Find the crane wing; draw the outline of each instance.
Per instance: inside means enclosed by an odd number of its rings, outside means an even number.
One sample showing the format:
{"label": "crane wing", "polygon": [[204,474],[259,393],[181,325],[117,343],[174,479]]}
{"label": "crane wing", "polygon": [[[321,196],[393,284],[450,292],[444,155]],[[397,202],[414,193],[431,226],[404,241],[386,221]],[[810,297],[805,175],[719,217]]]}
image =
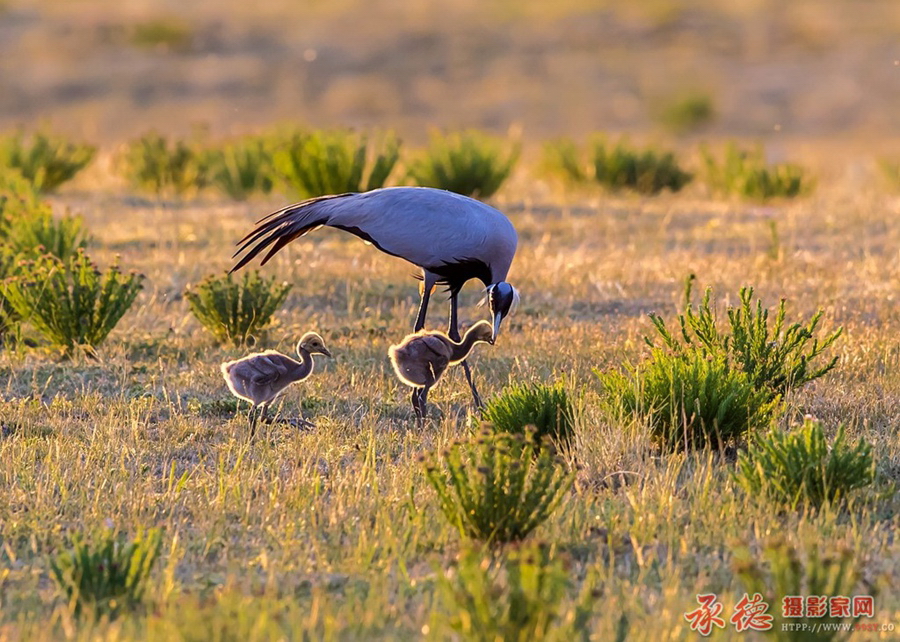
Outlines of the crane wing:
{"label": "crane wing", "polygon": [[464,263],[482,263],[490,280],[504,279],[515,252],[517,239],[515,231],[508,219],[499,211],[479,201],[443,190],[415,187],[392,187],[361,193],[351,193],[314,198],[282,209],[260,220],[252,231],[239,242],[234,257],[242,256],[232,268],[232,272],[242,267],[264,251],[263,264],[290,242],[316,228],[325,225],[346,231],[372,244],[385,253],[403,258],[423,268],[438,273],[449,265]]}

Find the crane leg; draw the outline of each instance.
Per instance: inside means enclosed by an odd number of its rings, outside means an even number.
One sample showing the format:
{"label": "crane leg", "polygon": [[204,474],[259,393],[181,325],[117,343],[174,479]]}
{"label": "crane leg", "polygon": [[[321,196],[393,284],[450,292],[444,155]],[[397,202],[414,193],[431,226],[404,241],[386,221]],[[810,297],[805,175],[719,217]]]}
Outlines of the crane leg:
{"label": "crane leg", "polygon": [[423,329],[425,325],[426,314],[431,292],[435,284],[434,278],[425,273],[423,276],[421,300],[419,309],[414,327],[414,332],[417,332]]}
{"label": "crane leg", "polygon": [[[458,292],[452,292],[450,299],[450,318],[448,332],[448,336],[454,341],[459,342],[461,338],[458,327]],[[477,389],[474,383],[468,362],[465,359],[462,364],[465,373],[466,379],[470,387],[476,409],[481,409],[483,405]]]}

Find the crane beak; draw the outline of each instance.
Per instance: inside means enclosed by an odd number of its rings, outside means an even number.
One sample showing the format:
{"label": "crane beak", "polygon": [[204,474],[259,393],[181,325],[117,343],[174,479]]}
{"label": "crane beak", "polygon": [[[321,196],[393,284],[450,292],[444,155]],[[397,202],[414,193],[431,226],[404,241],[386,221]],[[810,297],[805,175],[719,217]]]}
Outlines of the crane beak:
{"label": "crane beak", "polygon": [[499,335],[500,331],[500,326],[503,318],[500,313],[495,313],[493,320],[493,335],[491,344],[493,345],[496,341]]}
{"label": "crane beak", "polygon": [[328,349],[323,346],[321,349],[321,353],[326,356],[330,358],[334,358],[332,354]]}

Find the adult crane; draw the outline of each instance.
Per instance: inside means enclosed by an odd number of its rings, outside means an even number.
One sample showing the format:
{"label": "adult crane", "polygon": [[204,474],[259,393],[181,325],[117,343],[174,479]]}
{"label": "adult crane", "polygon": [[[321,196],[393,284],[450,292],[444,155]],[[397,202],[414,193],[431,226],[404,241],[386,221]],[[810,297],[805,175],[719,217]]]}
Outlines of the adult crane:
{"label": "adult crane", "polygon": [[[517,234],[510,220],[498,210],[474,199],[444,190],[422,187],[390,187],[359,193],[349,193],[312,198],[279,210],[258,221],[255,228],[239,242],[234,257],[244,254],[230,271],[238,270],[262,252],[268,250],[261,261],[262,266],[288,243],[324,225],[346,231],[370,243],[383,252],[406,260],[422,269],[423,290],[413,331],[423,330],[430,296],[436,285],[446,285],[450,301],[448,336],[455,341],[461,340],[458,325],[458,295],[464,284],[471,279],[478,279],[484,284],[492,320],[494,341],[498,336],[501,324],[518,299],[518,293],[506,280],[517,246]],[[464,360],[464,370],[477,407],[482,405],[468,365]]]}

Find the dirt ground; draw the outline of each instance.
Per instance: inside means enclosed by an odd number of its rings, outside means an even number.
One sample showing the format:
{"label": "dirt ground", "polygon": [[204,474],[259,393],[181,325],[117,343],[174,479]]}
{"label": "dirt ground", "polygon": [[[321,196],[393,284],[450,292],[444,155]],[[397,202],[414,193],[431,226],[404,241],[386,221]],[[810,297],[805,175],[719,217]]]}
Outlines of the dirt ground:
{"label": "dirt ground", "polygon": [[[44,123],[99,143],[115,142],[153,128],[181,135],[203,125],[219,136],[285,120],[315,125],[396,128],[410,143],[425,141],[429,127],[476,127],[494,131],[521,130],[527,141],[563,135],[584,136],[595,131],[655,132],[654,114],[661,102],[687,91],[701,91],[713,98],[717,117],[704,135],[754,137],[862,137],[882,144],[900,133],[900,3],[895,0],[742,0],[656,0],[617,4],[610,0],[482,1],[323,0],[262,2],[212,1],[7,0],[0,11],[0,128]],[[141,29],[168,33],[160,38],[138,36]]]}

